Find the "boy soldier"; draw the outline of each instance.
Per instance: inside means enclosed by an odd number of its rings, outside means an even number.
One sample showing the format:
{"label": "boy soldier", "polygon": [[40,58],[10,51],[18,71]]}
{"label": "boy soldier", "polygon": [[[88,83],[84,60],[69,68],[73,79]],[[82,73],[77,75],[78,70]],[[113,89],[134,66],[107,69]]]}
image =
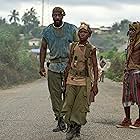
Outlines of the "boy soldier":
{"label": "boy soldier", "polygon": [[80,26],[78,33],[79,41],[71,44],[70,54],[69,61],[67,67],[65,71],[66,93],[65,101],[62,110],[65,115],[65,121],[68,126],[67,132],[66,135],[66,140],[70,140],[74,137],[76,139],[80,139],[80,133],[81,125],[85,125],[87,121],[86,120],[87,112],[89,112],[89,107],[90,103],[94,101],[94,97],[98,92],[97,82],[98,78],[98,71],[96,53],[96,48],[88,42],[88,38],[91,36],[92,32],[88,24],[87,24],[83,22]]}

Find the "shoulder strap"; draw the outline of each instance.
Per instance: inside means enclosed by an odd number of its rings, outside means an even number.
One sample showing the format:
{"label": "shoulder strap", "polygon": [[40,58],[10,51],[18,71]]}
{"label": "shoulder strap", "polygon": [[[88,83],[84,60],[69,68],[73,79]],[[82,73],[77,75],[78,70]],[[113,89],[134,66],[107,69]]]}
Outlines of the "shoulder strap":
{"label": "shoulder strap", "polygon": [[79,42],[74,42],[71,44],[70,53],[70,57],[72,61],[72,59],[74,54],[74,50],[76,46],[78,43]]}
{"label": "shoulder strap", "polygon": [[88,67],[92,65],[90,64],[91,62],[91,57],[92,51],[95,47],[88,43],[86,47],[85,54],[85,63],[86,67],[85,65],[86,70],[86,74],[89,78],[90,74],[90,73],[89,70],[90,72],[90,67]]}
{"label": "shoulder strap", "polygon": [[85,54],[85,58],[87,59],[91,57],[91,53],[92,51],[95,47],[89,43],[88,43],[86,47]]}

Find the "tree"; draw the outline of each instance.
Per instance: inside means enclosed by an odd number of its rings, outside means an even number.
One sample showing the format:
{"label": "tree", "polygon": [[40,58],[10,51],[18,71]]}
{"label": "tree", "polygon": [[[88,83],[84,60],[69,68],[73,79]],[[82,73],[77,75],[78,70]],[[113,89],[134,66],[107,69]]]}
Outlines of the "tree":
{"label": "tree", "polygon": [[0,18],[0,25],[5,24],[6,23],[6,19],[1,17]]}
{"label": "tree", "polygon": [[[15,10],[11,11],[11,15],[7,15],[10,16],[10,20],[9,18],[10,23],[17,24],[17,22],[21,21],[20,20],[18,16],[19,16],[19,12],[14,9]],[[12,23],[12,21],[13,21],[13,22]]]}
{"label": "tree", "polygon": [[117,22],[113,24],[111,28],[112,31],[116,33],[120,30],[119,24]]}
{"label": "tree", "polygon": [[42,28],[40,27],[35,27],[31,32],[31,33],[33,36],[33,37],[37,38],[41,38],[41,36]]}
{"label": "tree", "polygon": [[38,62],[36,58],[37,57],[32,56],[28,49],[28,41],[26,40],[19,40],[20,26],[16,26],[12,24],[4,24],[0,26],[0,88],[3,87],[7,87],[18,83],[22,83],[24,81],[29,81],[32,79],[38,78],[39,77],[38,70]]}
{"label": "tree", "polygon": [[125,19],[123,20],[122,20],[119,26],[120,26],[120,30],[126,34],[128,30],[128,26],[130,23],[131,22],[126,19]]}
{"label": "tree", "polygon": [[24,24],[26,33],[31,33],[31,32],[34,28],[38,27],[39,23],[40,23],[36,15],[38,14],[36,13],[34,8],[32,7],[29,11],[27,8],[27,13],[26,11],[22,17],[22,21]]}

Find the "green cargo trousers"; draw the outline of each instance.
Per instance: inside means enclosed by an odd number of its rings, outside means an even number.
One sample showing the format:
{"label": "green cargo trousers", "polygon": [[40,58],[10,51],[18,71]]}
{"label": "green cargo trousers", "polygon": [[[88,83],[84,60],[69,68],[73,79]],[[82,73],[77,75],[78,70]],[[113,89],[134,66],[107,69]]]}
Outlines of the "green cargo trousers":
{"label": "green cargo trousers", "polygon": [[62,83],[64,75],[63,73],[59,73],[53,72],[49,70],[48,71],[48,86],[50,94],[52,106],[52,108],[54,112],[55,117],[57,117],[58,118],[63,116],[61,112],[64,101],[63,102],[63,98]]}
{"label": "green cargo trousers", "polygon": [[80,125],[82,125],[86,124],[87,121],[86,120],[87,112],[89,112],[89,106],[87,96],[87,91],[86,86],[67,85],[66,91],[66,95],[65,100],[62,111],[65,115],[65,122],[68,124],[72,124],[72,122],[74,122]]}

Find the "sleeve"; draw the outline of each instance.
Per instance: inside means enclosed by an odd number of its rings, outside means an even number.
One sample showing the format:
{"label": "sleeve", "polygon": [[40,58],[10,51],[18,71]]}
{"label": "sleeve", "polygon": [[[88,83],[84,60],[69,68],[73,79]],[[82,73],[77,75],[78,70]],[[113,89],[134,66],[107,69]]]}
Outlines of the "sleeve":
{"label": "sleeve", "polygon": [[73,41],[75,42],[79,41],[78,34],[78,29],[74,24],[73,27]]}
{"label": "sleeve", "polygon": [[42,32],[42,38],[44,38],[46,42],[48,42],[50,34],[49,32],[50,26],[49,26],[45,28],[44,28]]}

